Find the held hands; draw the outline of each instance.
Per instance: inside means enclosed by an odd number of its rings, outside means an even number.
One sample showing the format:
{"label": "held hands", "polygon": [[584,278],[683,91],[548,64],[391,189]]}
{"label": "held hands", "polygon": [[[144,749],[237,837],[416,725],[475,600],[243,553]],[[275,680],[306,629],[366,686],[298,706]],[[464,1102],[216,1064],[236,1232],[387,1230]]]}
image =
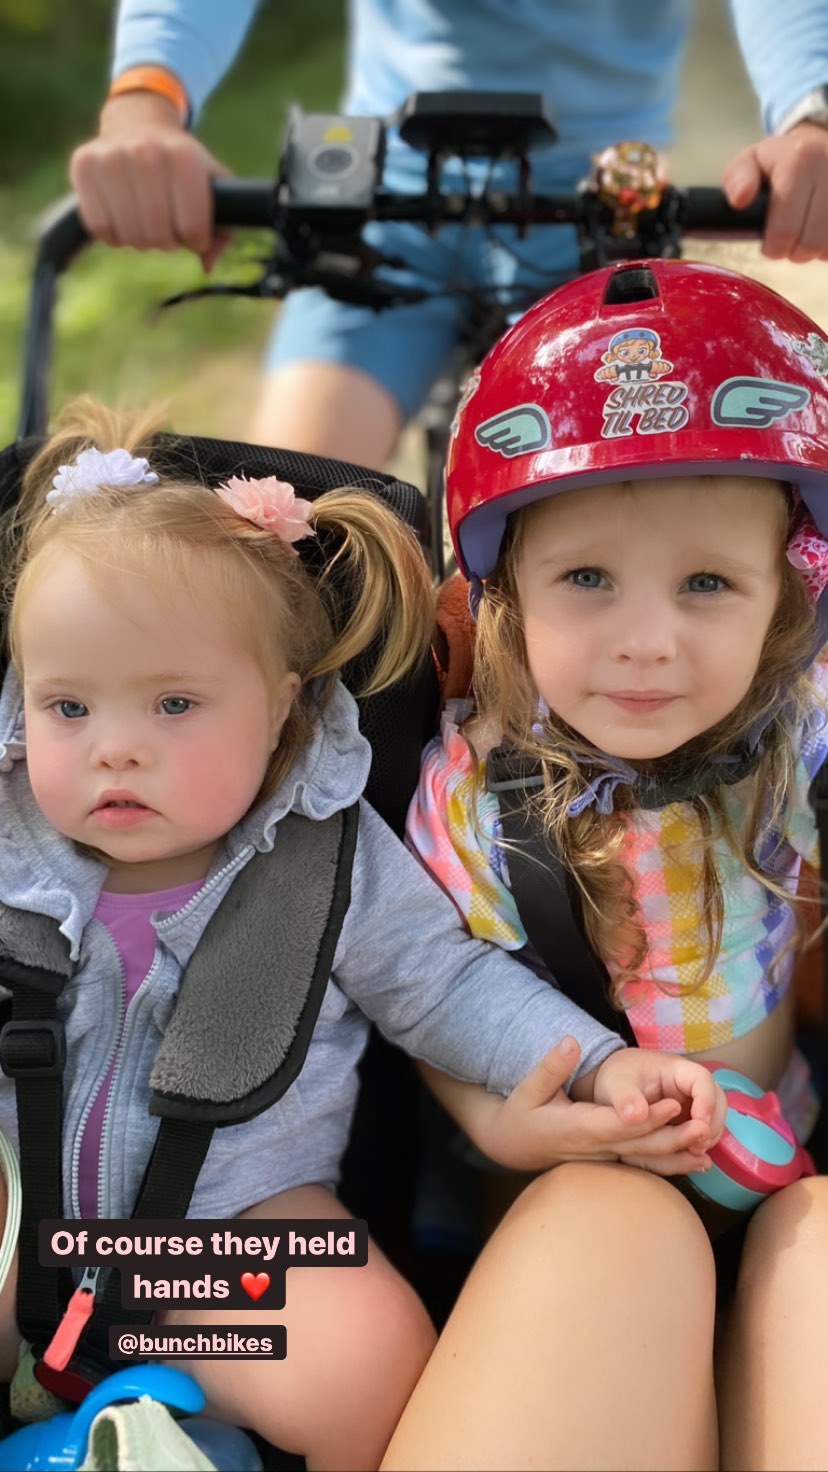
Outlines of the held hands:
{"label": "held hands", "polygon": [[521,1170],[542,1170],[564,1161],[579,1159],[618,1160],[663,1175],[677,1175],[705,1169],[711,1164],[706,1152],[721,1136],[727,1107],[725,1095],[705,1067],[681,1056],[631,1048],[614,1052],[597,1069],[575,1082],[569,1099],[562,1086],[577,1065],[580,1051],[574,1038],[566,1038],[547,1054],[505,1100],[493,1100],[484,1135],[475,1132],[476,1142],[497,1162]]}
{"label": "held hands", "polygon": [[802,122],[783,135],[766,138],[741,151],[730,163],[724,174],[723,187],[731,205],[738,209],[750,204],[765,180],[770,188],[770,203],[762,251],[770,259],[787,259],[799,263],[817,259],[828,260],[828,130],[814,123]]}
{"label": "held hands", "polygon": [[77,193],[81,217],[89,233],[109,244],[170,250],[187,247],[200,256],[204,269],[209,272],[228,240],[214,233],[211,180],[229,173],[181,124],[175,107],[163,96],[135,91],[109,100],[102,111],[99,136],[76,148],[70,163],[70,180]]}

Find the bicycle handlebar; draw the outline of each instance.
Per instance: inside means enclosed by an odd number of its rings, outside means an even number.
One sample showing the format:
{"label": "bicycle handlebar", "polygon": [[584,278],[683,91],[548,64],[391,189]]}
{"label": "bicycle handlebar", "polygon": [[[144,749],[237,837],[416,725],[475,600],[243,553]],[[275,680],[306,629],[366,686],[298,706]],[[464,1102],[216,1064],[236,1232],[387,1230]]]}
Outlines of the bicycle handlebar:
{"label": "bicycle handlebar", "polygon": [[[677,206],[677,223],[683,232],[730,232],[747,235],[762,235],[768,202],[762,194],[743,210],[730,207],[720,189],[694,186],[683,190],[671,190]],[[275,228],[277,220],[276,188],[271,179],[217,179],[212,182],[216,228]],[[529,195],[523,202],[510,195],[486,207],[486,216],[491,223],[578,224],[586,220],[585,194],[556,195]],[[51,266],[57,274],[64,271],[90,239],[79,215],[74,195],[61,200],[43,220],[38,242],[37,265]],[[383,191],[379,192],[370,217],[388,221],[434,223],[435,203],[425,196],[397,195]],[[450,195],[442,197],[437,223],[452,223],[468,217],[469,201]],[[293,216],[299,220],[303,212],[295,209]],[[329,211],[333,221],[337,211]],[[471,203],[479,209],[479,200]]]}
{"label": "bicycle handlebar", "polygon": [[[23,388],[18,438],[44,432],[47,422],[47,379],[52,347],[52,324],[57,276],[66,269],[90,239],[79,215],[74,195],[59,202],[44,219],[39,237],[24,351]],[[527,227],[536,224],[587,224],[596,206],[591,194],[498,196],[488,200],[452,195],[396,195],[380,189],[370,212],[370,218],[421,223],[430,226],[470,219],[484,219],[488,224],[509,223]],[[213,181],[215,223],[218,228],[268,228],[277,230],[308,216],[319,222],[319,213],[278,204],[276,184],[271,180],[219,179]],[[767,203],[764,194],[745,210],[731,209],[718,188],[675,189],[670,186],[664,194],[679,232],[730,232],[745,235],[762,235]],[[353,239],[355,252],[366,213],[340,212],[343,240]],[[324,218],[334,224],[338,213],[331,209]],[[285,294],[292,283],[287,283],[283,291],[275,290],[274,295]]]}
{"label": "bicycle handlebar", "polygon": [[[213,181],[214,215],[216,226],[220,228],[270,228],[274,227],[275,186],[272,180],[220,179]],[[76,196],[69,195],[57,203],[43,218],[38,237],[37,264],[50,265],[58,274],[66,269],[90,238],[78,212]]]}

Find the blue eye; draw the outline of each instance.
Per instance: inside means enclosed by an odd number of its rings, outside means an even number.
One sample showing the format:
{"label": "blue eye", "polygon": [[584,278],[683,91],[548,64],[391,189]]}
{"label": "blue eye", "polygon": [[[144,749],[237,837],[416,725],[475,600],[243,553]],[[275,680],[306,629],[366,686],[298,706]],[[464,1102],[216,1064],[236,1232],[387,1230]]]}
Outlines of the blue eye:
{"label": "blue eye", "polygon": [[183,714],[190,710],[195,703],[184,697],[166,697],[159,703],[164,714],[172,716]]}
{"label": "blue eye", "polygon": [[604,576],[598,569],[585,567],[576,569],[567,574],[567,580],[571,581],[574,586],[590,589],[594,589],[601,586]]}
{"label": "blue eye", "polygon": [[700,573],[688,578],[687,583],[689,591],[697,593],[716,593],[725,589],[728,585],[724,579],[718,575],[706,573]]}
{"label": "blue eye", "polygon": [[62,700],[57,702],[55,707],[64,718],[71,720],[79,719],[88,714],[88,710],[81,702],[70,700]]}

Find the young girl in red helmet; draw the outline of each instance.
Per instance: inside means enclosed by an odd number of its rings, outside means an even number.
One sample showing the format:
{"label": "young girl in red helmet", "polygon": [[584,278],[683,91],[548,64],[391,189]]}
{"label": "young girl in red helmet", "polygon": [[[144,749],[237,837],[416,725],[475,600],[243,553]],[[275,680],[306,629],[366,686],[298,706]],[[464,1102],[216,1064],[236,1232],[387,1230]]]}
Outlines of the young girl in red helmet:
{"label": "young girl in red helmet", "polygon": [[[610,1008],[637,1043],[728,1066],[780,1096],[792,1125],[804,1138],[815,1117],[807,1067],[793,1048],[792,974],[796,954],[820,917],[796,897],[800,864],[818,851],[809,789],[828,752],[825,668],[819,662],[828,586],[828,345],[814,323],[762,285],[718,268],[671,261],[617,266],[579,279],[536,306],[498,343],[468,387],[456,420],[446,479],[450,526],[477,620],[473,702],[448,707],[442,735],[428,748],[409,820],[409,839],[476,934],[539,964],[598,1014]],[[751,1220],[723,1352],[718,1407],[712,1383],[716,1269],[704,1225],[674,1188],[618,1164],[566,1164],[536,1181],[513,1208],[484,1254],[390,1448],[385,1466],[797,1467],[826,1465],[828,1412],[812,1381],[828,1347],[827,1194],[822,1179],[801,1179],[764,1201]],[[454,1084],[442,1096],[470,1132],[490,1149],[514,1108]],[[520,849],[530,831],[535,875],[550,870],[546,902],[560,922],[532,913]],[[583,950],[566,963],[573,927]]]}

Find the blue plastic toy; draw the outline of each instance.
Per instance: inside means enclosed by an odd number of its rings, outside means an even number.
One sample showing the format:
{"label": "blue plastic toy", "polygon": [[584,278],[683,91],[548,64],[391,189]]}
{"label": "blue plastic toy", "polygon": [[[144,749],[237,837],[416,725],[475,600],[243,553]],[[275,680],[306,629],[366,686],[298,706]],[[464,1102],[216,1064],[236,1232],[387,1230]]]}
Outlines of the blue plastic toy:
{"label": "blue plastic toy", "polygon": [[228,1472],[261,1472],[262,1463],[251,1440],[239,1429],[198,1415],[205,1403],[203,1391],[188,1374],[167,1366],[143,1363],[117,1372],[94,1387],[76,1410],[58,1414],[48,1421],[22,1427],[0,1443],[0,1472],[37,1472],[55,1469],[78,1470],[86,1456],[90,1428],[95,1417],[106,1406],[147,1396],[191,1417],[182,1427],[214,1464]]}

